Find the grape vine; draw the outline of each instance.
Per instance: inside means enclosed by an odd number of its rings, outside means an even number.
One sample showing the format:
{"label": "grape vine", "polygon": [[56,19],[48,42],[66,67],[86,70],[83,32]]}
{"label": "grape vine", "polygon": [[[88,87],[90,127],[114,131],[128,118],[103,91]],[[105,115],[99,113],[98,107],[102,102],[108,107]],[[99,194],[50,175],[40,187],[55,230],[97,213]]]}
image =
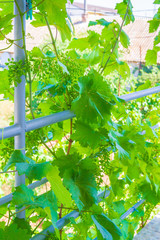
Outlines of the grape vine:
{"label": "grape vine", "polygon": [[[129,38],[122,27],[134,21],[132,10],[131,0],[124,0],[116,5],[116,9],[122,20],[121,25],[115,20],[109,22],[103,18],[89,22],[87,36],[76,38],[72,35],[73,25],[66,11],[66,0],[32,0],[33,19],[29,22],[37,28],[45,25],[50,35],[51,43],[48,49],[48,44],[42,47],[34,47],[31,51],[27,50],[24,27],[22,24],[23,47],[25,54],[25,61],[15,62],[13,59],[6,64],[8,68],[0,72],[1,81],[0,86],[0,93],[13,102],[14,86],[20,82],[22,74],[26,76],[26,120],[32,119],[67,110],[73,111],[77,116],[72,119],[63,121],[33,132],[26,133],[26,156],[19,150],[14,151],[12,139],[4,140],[0,147],[1,159],[1,168],[3,172],[14,171],[15,167],[19,175],[26,174],[26,180],[28,184],[46,177],[48,181],[44,188],[36,190],[29,189],[25,184],[13,189],[13,198],[9,205],[0,207],[0,214],[2,218],[0,225],[1,240],[23,239],[28,240],[41,230],[46,228],[52,224],[55,229],[55,233],[46,235],[46,239],[60,239],[87,240],[96,238],[100,239],[115,240],[133,239],[136,230],[144,227],[154,207],[159,203],[160,191],[159,135],[159,131],[153,130],[151,126],[157,124],[160,115],[159,100],[156,96],[146,97],[145,101],[139,100],[127,103],[119,98],[120,92],[127,93],[126,84],[129,80],[133,90],[140,90],[160,84],[158,80],[152,82],[148,80],[143,70],[140,74],[138,80],[131,75],[129,65],[121,59],[120,47],[127,49],[130,43]],[[0,40],[6,40],[7,48],[15,44],[14,40],[8,38],[7,34],[12,31],[13,5],[9,7],[6,2],[0,5]],[[159,50],[158,45],[160,41],[159,35],[155,38],[153,50],[148,50],[145,61],[149,65],[156,64],[157,54]],[[56,222],[74,210],[80,213],[78,219],[70,218],[68,225],[58,230]],[[140,199],[145,199],[145,203],[135,212],[126,219],[122,220],[120,216]],[[159,25],[158,12],[150,22],[150,32],[156,31]],[[50,26],[55,26],[56,31],[60,33],[62,43],[65,47],[61,50]],[[15,205],[22,211],[26,210],[26,219],[21,220],[16,218]],[[98,191],[110,191],[110,195],[100,203],[97,197]],[[13,0],[19,11],[22,23],[25,12],[21,12],[17,0]],[[101,33],[90,30],[93,26],[102,28]],[[155,0],[155,5],[160,2]],[[7,219],[7,223],[3,219]]]}

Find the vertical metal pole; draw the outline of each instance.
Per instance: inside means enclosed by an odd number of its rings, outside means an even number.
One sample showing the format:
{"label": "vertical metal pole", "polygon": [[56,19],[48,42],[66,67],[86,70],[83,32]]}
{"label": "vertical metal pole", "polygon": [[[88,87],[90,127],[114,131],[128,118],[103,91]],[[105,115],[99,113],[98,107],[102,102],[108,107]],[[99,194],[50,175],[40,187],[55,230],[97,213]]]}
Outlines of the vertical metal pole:
{"label": "vertical metal pole", "polygon": [[[15,124],[19,124],[21,127],[21,131],[20,135],[16,136],[14,140],[14,145],[15,149],[21,149],[22,153],[25,154],[25,76],[21,76],[21,83],[19,83],[16,87],[15,85],[14,96],[14,122]],[[23,45],[22,32],[22,26],[19,12],[15,3],[14,4],[14,13],[16,16],[14,19],[14,38],[16,41],[16,45],[14,45],[14,57],[15,61],[23,60],[24,62],[25,56],[24,49],[19,48],[18,46],[22,47]],[[15,179],[15,187],[16,187],[22,184],[25,184],[25,175],[19,176],[16,172]],[[26,6],[26,0],[17,0],[17,2],[21,11],[21,12],[25,12]],[[25,211],[19,213],[17,213],[17,217],[20,218],[25,218]],[[24,29],[25,27],[25,15],[23,15],[23,19]]]}
{"label": "vertical metal pole", "polygon": [[87,21],[87,0],[84,0],[84,11],[82,15],[82,21],[85,22]]}
{"label": "vertical metal pole", "polygon": [[88,14],[87,13],[87,0],[84,0],[84,15]]}

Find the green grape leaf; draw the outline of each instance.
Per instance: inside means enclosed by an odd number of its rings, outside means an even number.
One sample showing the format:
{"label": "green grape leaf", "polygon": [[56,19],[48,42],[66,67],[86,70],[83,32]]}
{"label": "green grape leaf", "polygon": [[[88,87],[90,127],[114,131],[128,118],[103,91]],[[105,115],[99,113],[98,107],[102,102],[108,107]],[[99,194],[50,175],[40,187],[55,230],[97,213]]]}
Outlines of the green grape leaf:
{"label": "green grape leaf", "polygon": [[15,150],[8,161],[3,170],[5,171],[3,172],[5,172],[17,163],[21,163],[26,161],[25,158],[25,157],[20,150]]}
{"label": "green grape leaf", "polygon": [[138,87],[136,90],[137,91],[139,91],[150,88],[151,86],[151,82],[148,78],[148,80],[146,80],[146,82]]}
{"label": "green grape leaf", "polygon": [[[12,30],[13,28],[12,23],[11,25],[12,21],[12,20],[14,16],[12,13],[10,13],[4,16],[0,16],[0,32],[1,30],[0,35],[0,40],[4,40],[5,39],[5,35],[9,34]],[[0,12],[1,14],[1,10]]]}
{"label": "green grape leaf", "polygon": [[46,212],[48,216],[52,221],[53,226],[56,228],[57,228],[56,224],[57,220],[57,209],[58,211],[57,201],[56,197],[53,191],[49,191],[49,192],[43,194],[37,197],[35,197],[35,202],[39,207],[43,208],[45,212]]}
{"label": "green grape leaf", "polygon": [[92,216],[92,219],[96,226],[97,230],[98,239],[101,240],[105,239],[106,240],[113,240],[112,235],[100,224],[94,216]]}
{"label": "green grape leaf", "polygon": [[46,22],[43,15],[39,14],[34,14],[34,20],[32,20],[31,24],[35,27],[37,28],[38,27],[46,26]]}
{"label": "green grape leaf", "polygon": [[158,10],[156,14],[154,16],[152,20],[148,21],[150,25],[149,26],[149,32],[151,33],[157,31],[158,28],[160,24],[160,8],[158,8]]}
{"label": "green grape leaf", "polygon": [[57,159],[55,159],[53,163],[58,167],[60,172],[60,176],[63,177],[63,175],[66,169],[77,169],[78,165],[79,167],[79,162],[80,162],[82,158],[81,155],[80,155],[76,152],[75,151],[73,147],[72,147],[71,151],[69,155],[65,155],[63,150],[62,149],[58,149],[60,150],[56,152]]}
{"label": "green grape leaf", "polygon": [[16,205],[19,205],[20,207],[23,206],[24,202],[26,205],[30,205],[33,204],[34,200],[34,192],[25,185],[23,184],[21,185],[17,187],[16,186],[16,190],[13,194],[12,202]]}
{"label": "green grape leaf", "polygon": [[85,169],[81,169],[81,167],[78,173],[75,171],[71,170],[65,171],[64,176],[64,183],[71,193],[74,200],[80,210],[84,207],[83,206],[86,208],[90,207],[95,203],[97,203],[97,195],[96,184],[95,179],[93,173]]}
{"label": "green grape leaf", "polygon": [[61,203],[66,206],[70,207],[72,204],[72,199],[68,190],[65,188],[59,175],[59,171],[57,167],[55,166],[51,166],[49,171],[46,176],[51,185],[52,189],[54,192],[56,196],[60,203]]}
{"label": "green grape leaf", "polygon": [[130,69],[127,63],[125,62],[120,62],[118,70],[119,73],[122,78],[125,79],[130,76]]}
{"label": "green grape leaf", "polygon": [[[101,215],[95,214],[96,215],[92,215],[92,219],[94,222],[96,226],[100,232],[104,239],[109,240],[107,239],[119,240],[122,235],[121,231],[120,230],[114,223],[114,222],[109,219],[106,215],[102,214]],[[107,233],[111,234],[107,236]],[[106,230],[107,232],[103,231]]]}
{"label": "green grape leaf", "polygon": [[0,92],[1,94],[5,94],[5,91],[8,91],[10,87],[8,79],[8,70],[4,69],[3,71],[0,71],[0,80],[1,78],[0,83]]}
{"label": "green grape leaf", "polygon": [[71,172],[73,171],[65,171],[64,178],[63,183],[64,181],[64,184],[69,190],[72,195],[73,200],[74,200],[77,206],[80,211],[83,209],[84,205],[82,201],[80,199],[81,194],[80,190],[74,181],[74,179],[72,179],[72,177]]}
{"label": "green grape leaf", "polygon": [[54,52],[52,51],[47,51],[45,54],[46,57],[52,58],[56,58],[56,56]]}
{"label": "green grape leaf", "polygon": [[147,199],[145,200],[155,205],[156,206],[159,202],[160,194],[160,190],[157,195],[156,190],[151,183],[149,183],[146,181],[142,182],[138,187],[138,188],[142,195],[144,199]]}
{"label": "green grape leaf", "polygon": [[13,193],[13,197],[12,200],[14,204],[18,205],[19,208],[26,206],[30,206],[30,208],[42,208],[47,214],[50,219],[51,219],[54,226],[56,229],[57,215],[57,209],[58,211],[57,201],[56,197],[53,191],[49,191],[43,194],[38,196],[38,197],[34,195],[34,192],[26,186],[22,184],[15,189],[17,190]]}
{"label": "green grape leaf", "polygon": [[29,231],[26,229],[19,228],[17,224],[13,223],[9,226],[6,226],[4,230],[0,229],[1,239],[2,240],[23,240],[21,239],[25,240],[29,240],[31,236],[31,234],[27,232]]}
{"label": "green grape leaf", "polygon": [[88,31],[88,38],[87,36],[88,40],[89,43],[91,48],[93,48],[97,47],[98,48],[97,46],[100,41],[100,34],[97,33],[93,31]]}
{"label": "green grape leaf", "polygon": [[98,119],[102,120],[108,118],[110,115],[111,108],[112,106],[110,103],[110,99],[111,95],[113,100],[115,98],[114,97],[111,93],[109,88],[106,82],[104,82],[102,77],[96,71],[92,71],[88,75],[81,78],[80,79],[78,83],[79,85],[79,97],[75,100],[72,103],[72,108],[71,108],[74,112],[76,114],[77,118],[85,122],[97,122]]}
{"label": "green grape leaf", "polygon": [[120,201],[113,202],[113,204],[115,211],[119,213],[119,214],[123,214],[125,211],[124,205],[125,201],[122,200]]}
{"label": "green grape leaf", "polygon": [[155,37],[154,42],[154,46],[157,46],[160,42],[160,32],[157,33],[159,34]]}
{"label": "green grape leaf", "polygon": [[88,38],[82,38],[78,39],[74,38],[70,43],[68,47],[68,49],[78,49],[82,51],[88,48],[90,48],[90,44],[89,43]]}
{"label": "green grape leaf", "polygon": [[92,148],[96,148],[100,142],[102,138],[99,132],[94,130],[95,129],[93,129],[87,124],[81,122],[77,122],[75,126],[76,131],[74,132],[76,133],[72,134],[72,139],[78,141],[79,141],[79,142],[83,147],[90,146]]}
{"label": "green grape leaf", "polygon": [[119,66],[118,59],[114,59],[115,57],[114,55],[113,59],[111,56],[111,58],[108,62],[108,56],[107,59],[108,63],[104,71],[105,76],[106,75],[109,75],[114,72],[116,71],[119,72],[119,68],[121,68]]}
{"label": "green grape leaf", "polygon": [[12,1],[9,5],[8,2],[6,0],[5,1],[4,0],[2,4],[1,2],[1,8],[0,15],[3,16],[10,14],[13,14],[13,10],[14,4]]}
{"label": "green grape leaf", "polygon": [[157,51],[153,50],[155,49],[151,50],[149,49],[148,51],[147,49],[146,58],[145,56],[146,65],[150,65],[157,64]]}
{"label": "green grape leaf", "polygon": [[48,162],[40,163],[34,163],[36,162],[29,164],[31,163],[18,163],[16,164],[16,168],[19,174],[20,175],[25,174],[31,182],[34,178],[36,180],[40,180],[44,177],[45,177],[51,166],[52,165]]}
{"label": "green grape leaf", "polygon": [[43,59],[45,57],[41,50],[39,49],[41,48],[35,47],[34,47],[30,53],[32,56],[32,57],[39,58]]}
{"label": "green grape leaf", "polygon": [[156,19],[152,18],[154,19],[148,21],[149,25],[149,32],[152,33],[156,31],[157,31],[158,28],[160,24],[160,20]]}
{"label": "green grape leaf", "polygon": [[123,134],[122,136],[120,133],[113,130],[110,130],[108,135],[111,141],[113,141],[116,145],[116,149],[117,147],[120,159],[122,157],[129,157],[129,153],[125,150],[126,149],[121,146],[122,143],[125,148],[127,143],[127,145],[129,144],[128,139],[123,138]]}
{"label": "green grape leaf", "polygon": [[128,36],[124,31],[125,30],[122,30],[120,36],[120,41],[122,45],[124,48],[128,48],[130,44],[130,40]]}
{"label": "green grape leaf", "polygon": [[160,0],[156,0],[152,3],[155,4],[160,4]]}
{"label": "green grape leaf", "polygon": [[[131,1],[130,3],[129,0],[123,0],[123,2],[119,3],[117,3],[115,8],[122,19],[124,19],[125,14],[126,15],[125,22],[124,20],[124,25],[126,25],[130,23],[130,22],[134,22],[135,19],[133,14],[132,9],[133,7]],[[128,6],[128,2],[129,2],[129,8]],[[126,14],[127,11],[127,16]]]}
{"label": "green grape leaf", "polygon": [[6,240],[4,231],[1,227],[0,229],[0,232],[1,240]]}
{"label": "green grape leaf", "polygon": [[28,234],[32,234],[32,232],[31,227],[28,221],[24,219],[21,219],[17,217],[13,220],[13,224],[17,224],[18,228],[22,229],[27,230]]}
{"label": "green grape leaf", "polygon": [[91,65],[93,65],[99,63],[99,62],[101,58],[100,54],[100,50],[99,47],[95,47],[89,54],[86,54],[83,56],[87,63]]}
{"label": "green grape leaf", "polygon": [[45,2],[43,2],[37,6],[38,11],[39,10],[41,14],[34,12],[33,17],[34,15],[34,19],[31,23],[34,27],[45,26],[46,24],[45,18],[46,16],[50,25],[54,25],[60,33],[63,41],[67,39],[70,39],[71,35],[71,32],[69,22],[72,20],[67,21],[68,17],[68,15],[66,9],[66,5],[67,1],[65,0],[56,1],[52,0],[45,0]]}
{"label": "green grape leaf", "polygon": [[90,21],[88,27],[97,25],[101,25],[107,27],[109,27],[107,26],[113,22],[109,22],[107,21],[103,18],[101,19],[99,19],[95,21]]}
{"label": "green grape leaf", "polygon": [[30,163],[32,164],[24,163],[20,163],[16,164],[17,170],[20,175],[22,174],[26,174],[27,177],[31,180],[35,179],[40,180],[42,179],[40,178],[47,176],[47,178],[51,184],[53,190],[58,200],[67,206],[71,206],[72,201],[69,193],[65,187],[63,185],[61,179],[59,175],[59,171],[57,167],[53,167],[49,162],[45,162],[43,163]]}
{"label": "green grape leaf", "polygon": [[[111,48],[112,50],[112,45],[113,43],[114,44],[116,40],[115,35],[117,36],[120,30],[120,26],[118,22],[114,20],[112,21],[114,22],[111,22],[105,26],[102,30],[101,37],[101,42],[102,46],[106,48],[106,46],[107,43],[110,45],[108,46],[107,47],[109,50],[109,52]],[[105,42],[104,42],[105,44],[102,44],[102,42],[103,41],[104,41],[105,38]],[[112,44],[111,43],[112,41]]]}

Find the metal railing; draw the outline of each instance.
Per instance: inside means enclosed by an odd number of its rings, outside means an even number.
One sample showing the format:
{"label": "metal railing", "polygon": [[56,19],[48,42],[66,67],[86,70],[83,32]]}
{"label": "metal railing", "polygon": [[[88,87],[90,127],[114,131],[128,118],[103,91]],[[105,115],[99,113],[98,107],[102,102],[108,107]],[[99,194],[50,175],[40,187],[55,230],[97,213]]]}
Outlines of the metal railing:
{"label": "metal railing", "polygon": [[[25,121],[25,76],[21,76],[22,80],[15,88],[14,99],[15,108],[14,113],[14,125],[6,127],[0,130],[0,140],[8,138],[14,137],[14,149],[22,149],[23,154],[25,154],[25,133],[37,129],[59,122],[69,119],[75,118],[75,114],[69,110],[54,114],[32,120],[28,121]],[[14,4],[14,13],[16,16],[14,20],[14,39],[20,39],[22,40],[17,40],[14,46],[14,55],[16,61],[25,59],[24,52],[23,48],[16,47],[19,46],[23,46],[20,16],[16,6]],[[126,101],[129,101],[160,92],[160,86],[152,88],[120,96],[120,98]],[[57,221],[57,226],[60,230],[64,226],[69,223],[68,217],[72,217],[76,218],[79,216],[79,212],[73,211],[61,219]],[[36,240],[41,240],[45,239],[44,233],[45,235],[48,232],[54,232],[54,228],[55,227],[51,226],[45,230],[31,239]],[[19,176],[17,171],[15,174],[15,187],[22,185],[20,184],[25,184],[25,175]],[[28,184],[28,188],[33,189],[42,185],[48,181],[44,177],[41,181],[37,181],[29,185]],[[141,200],[124,214],[120,217],[123,219],[130,214],[141,204],[146,200]],[[0,198],[0,205],[10,202],[12,199],[12,193],[8,195]],[[24,12],[26,5],[25,6],[26,0],[17,0],[17,1],[22,12]],[[109,196],[109,191],[105,191],[98,195],[99,202],[105,197]],[[18,218],[25,218],[25,211],[16,214]],[[25,15],[23,18],[24,27],[25,25]],[[152,127],[155,128],[160,126],[158,125]]]}

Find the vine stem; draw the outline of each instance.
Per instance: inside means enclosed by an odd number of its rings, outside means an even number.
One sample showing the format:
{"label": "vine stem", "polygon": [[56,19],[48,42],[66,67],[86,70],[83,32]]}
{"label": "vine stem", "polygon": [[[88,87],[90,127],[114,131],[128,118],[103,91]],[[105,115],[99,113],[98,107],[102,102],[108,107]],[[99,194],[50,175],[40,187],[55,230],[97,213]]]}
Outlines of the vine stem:
{"label": "vine stem", "polygon": [[35,232],[42,223],[47,216],[46,214],[45,217],[43,217],[36,227],[33,229],[32,234]]}
{"label": "vine stem", "polygon": [[11,43],[8,47],[1,49],[0,50],[1,51],[3,51],[9,49],[12,45]]}
{"label": "vine stem", "polygon": [[[61,204],[59,215],[59,219],[63,218],[62,217],[63,204]],[[60,240],[62,240],[62,234],[63,228],[59,230],[60,236]]]}
{"label": "vine stem", "polygon": [[13,171],[0,172],[0,174],[4,174],[17,172],[17,170],[11,170]]}
{"label": "vine stem", "polygon": [[126,12],[121,25],[120,29],[118,34],[114,45],[111,53],[106,62],[104,66],[100,72],[102,74],[106,67],[107,67],[108,63],[111,58],[112,54],[113,54],[118,42],[122,29],[123,26],[127,16],[129,8],[130,2],[130,0],[128,0],[128,2]]}
{"label": "vine stem", "polygon": [[[39,71],[41,67],[43,62],[43,59],[42,59],[38,67],[38,69]],[[35,73],[32,80],[33,83],[33,80],[36,78],[37,74],[38,73]]]}
{"label": "vine stem", "polygon": [[[51,43],[47,43],[47,44],[43,46],[42,51],[43,53],[43,50],[48,46],[53,44]],[[50,49],[51,49],[51,48],[50,47]]]}
{"label": "vine stem", "polygon": [[[67,155],[69,155],[73,141],[71,138],[69,139],[68,151],[67,149]],[[59,219],[63,218],[62,217],[62,210],[64,209],[68,209],[70,208],[66,208],[62,205],[64,204],[61,204],[59,215]],[[70,136],[71,137],[72,133],[73,124],[73,120],[71,118],[70,121]],[[62,234],[63,228],[59,230],[60,236],[60,240],[62,240]]]}
{"label": "vine stem", "polygon": [[[66,207],[62,206],[61,206],[57,208],[64,209],[75,211],[78,211],[79,213],[79,209],[75,208]],[[89,213],[88,212],[94,213],[94,211],[88,211],[82,210],[81,212]]]}
{"label": "vine stem", "polygon": [[7,220],[9,217],[0,213],[1,216],[6,218]]}
{"label": "vine stem", "polygon": [[56,158],[58,157],[55,155],[55,154],[47,145],[43,140],[43,137],[41,135],[40,130],[39,132],[40,138],[42,143],[52,155]]}
{"label": "vine stem", "polygon": [[[70,138],[69,141],[68,150],[67,151],[67,155],[69,155],[71,147],[73,140]],[[72,129],[73,125],[72,127],[73,123],[71,118],[70,123],[70,136],[72,135]]]}
{"label": "vine stem", "polygon": [[9,215],[7,225],[8,226],[11,218],[12,216],[10,209],[9,210]]}
{"label": "vine stem", "polygon": [[34,209],[27,218],[27,221],[35,211]]}
{"label": "vine stem", "polygon": [[22,49],[24,49],[15,43],[14,42],[14,41],[6,37],[0,29],[0,32],[5,39],[11,44],[9,47],[13,45],[13,44],[19,48]]}
{"label": "vine stem", "polygon": [[118,89],[118,96],[120,96],[121,90],[121,76],[119,76]]}
{"label": "vine stem", "polygon": [[18,213],[20,213],[24,211],[30,207],[30,205],[28,205],[28,206],[22,209],[11,214],[11,217],[17,214]]}
{"label": "vine stem", "polygon": [[53,47],[56,55],[57,59],[59,59],[58,54],[56,47],[56,44],[51,30],[47,17],[44,15],[45,20],[49,31],[52,42]]}

